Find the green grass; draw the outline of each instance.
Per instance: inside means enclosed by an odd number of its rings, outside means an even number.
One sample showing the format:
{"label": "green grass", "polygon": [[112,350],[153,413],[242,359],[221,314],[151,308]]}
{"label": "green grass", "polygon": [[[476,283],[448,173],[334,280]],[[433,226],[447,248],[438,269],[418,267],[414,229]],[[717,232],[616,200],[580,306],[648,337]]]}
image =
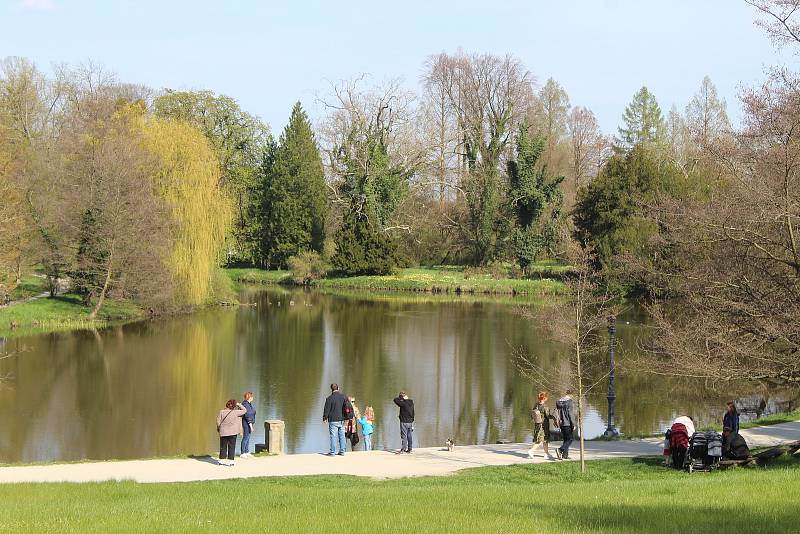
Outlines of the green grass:
{"label": "green grass", "polygon": [[9,293],[10,300],[15,301],[24,300],[34,296],[39,295],[49,290],[46,278],[31,275],[22,277],[21,283],[13,290]]}
{"label": "green grass", "polygon": [[730,469],[722,472],[689,474],[659,467],[660,457],[588,462],[589,472],[580,475],[578,463],[476,468],[452,476],[376,481],[344,476],[269,478],[170,484],[139,484],[128,482],[77,484],[29,484],[0,486],[0,530],[23,532],[59,531],[63,532],[110,531],[151,532],[195,531],[346,532],[553,532],[797,532],[797,503],[800,498],[800,459],[785,459],[768,468]]}
{"label": "green grass", "polygon": [[[800,421],[800,408],[794,411],[778,413],[761,417],[750,421],[742,421],[740,424],[740,429],[745,429],[763,426],[767,426],[798,421]],[[720,432],[722,431],[722,423],[716,423],[712,425],[707,425],[702,428],[702,430],[714,430]]]}
{"label": "green grass", "polygon": [[[52,298],[43,298],[28,302],[16,304],[0,309],[0,336],[11,337],[57,331],[102,327],[113,321],[122,321],[135,319],[143,316],[143,309],[133,302],[108,299],[98,314],[97,318],[93,321],[88,318],[92,308],[83,306],[78,295],[68,294]],[[17,328],[11,329],[11,322],[16,323]]]}
{"label": "green grass", "polygon": [[[566,291],[566,287],[561,281],[544,278],[538,279],[496,279],[487,274],[466,276],[462,267],[443,266],[430,268],[415,268],[399,269],[396,274],[380,276],[331,277],[316,281],[311,285],[323,289],[343,289],[377,291],[408,291],[438,293],[524,295],[544,296],[563,295]],[[290,283],[290,275],[288,271],[265,271],[257,269],[246,269],[235,268],[226,270],[233,280],[240,283],[251,284]],[[542,270],[555,269],[567,270],[568,267],[543,262],[540,266]]]}
{"label": "green grass", "polygon": [[266,270],[254,268],[225,268],[224,270],[234,283],[241,284],[249,284],[253,285],[266,284],[278,284],[290,282],[290,272],[285,270]]}

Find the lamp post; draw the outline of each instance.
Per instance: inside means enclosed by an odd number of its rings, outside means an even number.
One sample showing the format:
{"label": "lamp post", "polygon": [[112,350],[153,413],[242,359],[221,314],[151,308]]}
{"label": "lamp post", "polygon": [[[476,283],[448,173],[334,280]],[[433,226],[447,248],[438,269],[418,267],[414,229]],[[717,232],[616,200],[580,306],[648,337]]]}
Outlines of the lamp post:
{"label": "lamp post", "polygon": [[619,431],[614,427],[615,405],[616,397],[614,379],[615,381],[615,357],[616,335],[616,315],[609,316],[608,330],[609,338],[609,363],[610,367],[609,376],[609,382],[607,398],[608,402],[608,426],[603,436],[607,438],[619,437]]}

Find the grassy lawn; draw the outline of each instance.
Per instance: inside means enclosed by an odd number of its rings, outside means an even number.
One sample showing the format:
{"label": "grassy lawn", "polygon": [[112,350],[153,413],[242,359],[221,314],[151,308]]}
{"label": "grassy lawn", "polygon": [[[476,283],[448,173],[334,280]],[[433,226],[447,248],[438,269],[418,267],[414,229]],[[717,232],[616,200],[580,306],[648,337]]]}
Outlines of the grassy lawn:
{"label": "grassy lawn", "polygon": [[140,532],[203,531],[346,532],[400,531],[420,532],[797,532],[797,505],[800,494],[800,459],[784,459],[767,468],[731,469],[723,472],[688,474],[659,467],[661,458],[590,461],[588,474],[580,475],[577,462],[567,464],[527,465],[473,469],[453,476],[380,481],[340,476],[253,479],[174,484],[96,483],[90,484],[0,485],[0,531],[133,531]]}
{"label": "grassy lawn", "polygon": [[45,278],[31,275],[23,276],[21,282],[9,295],[11,301],[23,300],[43,293],[48,291],[47,281]]}
{"label": "grassy lawn", "polygon": [[[24,303],[16,304],[0,309],[0,336],[17,336],[65,330],[105,326],[110,321],[117,321],[135,319],[143,314],[142,308],[136,304],[129,301],[123,301],[107,300],[103,307],[100,311],[96,320],[91,321],[87,318],[93,308],[83,306],[79,296],[69,294],[51,298],[44,298]],[[19,326],[13,331],[10,326],[13,321]]]}
{"label": "grassy lawn", "polygon": [[[399,269],[395,275],[379,276],[331,277],[313,282],[312,286],[324,289],[342,288],[347,289],[391,291],[410,291],[440,293],[498,294],[511,295],[515,294],[543,296],[564,294],[566,287],[562,282],[546,278],[536,279],[497,279],[487,274],[467,276],[462,267],[448,266]],[[235,282],[257,284],[290,283],[290,273],[286,271],[266,271],[257,269],[234,268],[225,270]],[[562,272],[570,268],[550,262],[543,262],[535,268],[543,272]]]}

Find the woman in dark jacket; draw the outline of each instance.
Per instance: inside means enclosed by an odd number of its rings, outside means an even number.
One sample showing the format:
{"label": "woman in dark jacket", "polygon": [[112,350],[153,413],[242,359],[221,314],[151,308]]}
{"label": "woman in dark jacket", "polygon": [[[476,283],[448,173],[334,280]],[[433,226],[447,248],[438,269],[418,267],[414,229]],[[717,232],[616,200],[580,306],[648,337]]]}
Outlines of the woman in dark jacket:
{"label": "woman in dark jacket", "polygon": [[734,402],[728,402],[726,412],[723,419],[723,428],[727,427],[734,433],[739,433],[739,420],[740,418]]}

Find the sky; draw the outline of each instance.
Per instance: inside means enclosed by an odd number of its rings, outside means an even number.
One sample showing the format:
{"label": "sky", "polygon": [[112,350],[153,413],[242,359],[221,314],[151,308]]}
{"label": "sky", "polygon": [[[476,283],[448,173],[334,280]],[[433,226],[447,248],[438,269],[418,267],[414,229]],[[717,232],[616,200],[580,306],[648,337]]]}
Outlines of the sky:
{"label": "sky", "polygon": [[769,66],[794,63],[797,57],[776,51],[760,28],[754,27],[755,9],[740,0],[621,0],[435,1],[371,2],[365,1],[177,0],[0,0],[0,57],[21,56],[32,60],[47,72],[54,63],[78,64],[92,61],[117,74],[120,81],[179,90],[207,89],[236,98],[245,110],[264,119],[275,133],[282,131],[294,102],[300,100],[315,120],[324,112],[318,100],[329,94],[331,83],[365,74],[374,82],[399,77],[408,88],[417,88],[425,59],[434,53],[459,51],[513,54],[529,68],[541,86],[551,76],[565,88],[573,105],[585,105],[595,112],[605,133],[615,133],[623,110],[635,92],[644,84],[655,94],[665,114],[674,103],[682,110],[707,74],[716,85],[735,123],[740,117],[738,95],[743,87],[759,84]]}

